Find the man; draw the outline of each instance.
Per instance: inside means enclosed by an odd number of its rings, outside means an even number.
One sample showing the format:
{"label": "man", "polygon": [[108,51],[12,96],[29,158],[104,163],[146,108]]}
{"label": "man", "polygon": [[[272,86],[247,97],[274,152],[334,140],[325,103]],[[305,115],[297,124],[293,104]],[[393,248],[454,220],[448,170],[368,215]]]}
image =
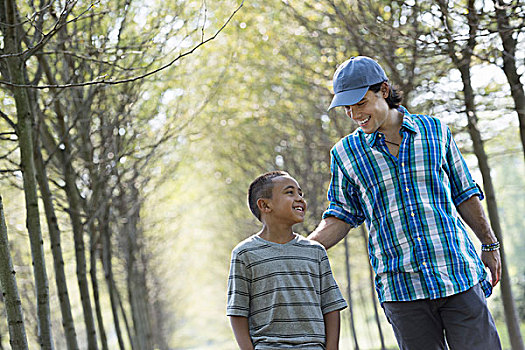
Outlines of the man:
{"label": "man", "polygon": [[[338,142],[331,150],[331,181],[328,193],[329,205],[320,224],[308,238],[318,241],[328,248],[340,241],[350,229],[366,222],[369,232],[369,258],[376,274],[375,283],[379,299],[401,349],[446,349],[446,342],[451,349],[501,349],[499,338],[485,300],[499,280],[501,272],[499,245],[484,214],[480,201],[484,196],[472,178],[448,127],[432,116],[410,114],[405,108],[399,105],[401,98],[389,83],[385,73],[378,63],[367,57],[359,56],[347,60],[335,72],[333,82],[335,95],[329,109],[343,105],[347,115],[359,125],[359,129]],[[472,229],[482,244],[481,260],[477,254],[459,215]],[[484,265],[490,269],[492,279],[489,283]]]}

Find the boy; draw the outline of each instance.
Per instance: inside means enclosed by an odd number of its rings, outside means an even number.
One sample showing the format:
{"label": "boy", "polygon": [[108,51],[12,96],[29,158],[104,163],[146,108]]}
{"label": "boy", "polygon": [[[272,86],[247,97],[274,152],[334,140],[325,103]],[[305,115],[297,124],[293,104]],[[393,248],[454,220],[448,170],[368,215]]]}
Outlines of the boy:
{"label": "boy", "polygon": [[276,171],[263,174],[253,181],[249,187],[248,202],[251,211],[263,225],[262,230],[242,242],[233,249],[228,287],[228,301],[227,312],[238,344],[241,350],[284,349],[338,349],[340,320],[338,312],[347,306],[332,275],[327,255],[322,245],[293,233],[292,226],[297,223],[303,222],[306,209],[306,203],[298,183],[286,172]]}

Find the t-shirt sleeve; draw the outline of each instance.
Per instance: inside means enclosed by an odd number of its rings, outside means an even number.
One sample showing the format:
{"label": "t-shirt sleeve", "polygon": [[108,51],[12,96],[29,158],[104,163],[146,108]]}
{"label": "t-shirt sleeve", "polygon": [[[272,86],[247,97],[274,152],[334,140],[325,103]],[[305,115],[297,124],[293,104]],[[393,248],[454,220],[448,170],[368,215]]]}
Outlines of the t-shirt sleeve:
{"label": "t-shirt sleeve", "polygon": [[452,199],[456,207],[464,201],[475,195],[479,196],[481,201],[484,197],[483,192],[473,179],[462,155],[461,154],[459,149],[453,138],[449,128],[447,126],[447,147],[446,160],[444,168],[449,178],[451,191]]}
{"label": "t-shirt sleeve", "polygon": [[323,315],[336,310],[341,310],[347,307],[347,304],[343,297],[341,292],[333,276],[330,265],[328,257],[324,248],[322,248],[320,259],[321,292],[321,307]]}
{"label": "t-shirt sleeve", "polygon": [[235,249],[232,253],[229,276],[228,283],[227,316],[239,316],[248,317],[250,309],[250,282],[251,280],[249,272],[244,261],[239,257],[238,253]]}
{"label": "t-shirt sleeve", "polygon": [[356,227],[363,223],[365,219],[359,198],[357,189],[351,183],[341,168],[339,156],[337,151],[334,147],[331,154],[331,180],[327,195],[329,202],[329,206],[323,215],[323,218],[332,216],[344,221],[354,227]]}

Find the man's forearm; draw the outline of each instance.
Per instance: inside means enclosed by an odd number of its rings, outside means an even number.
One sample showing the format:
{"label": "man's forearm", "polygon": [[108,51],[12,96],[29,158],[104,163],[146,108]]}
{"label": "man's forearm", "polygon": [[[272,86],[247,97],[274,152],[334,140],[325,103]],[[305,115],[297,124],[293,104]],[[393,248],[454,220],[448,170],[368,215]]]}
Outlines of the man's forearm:
{"label": "man's forearm", "polygon": [[[473,196],[459,205],[458,210],[464,220],[474,232],[482,244],[488,245],[496,242],[497,239],[491,228],[489,223],[485,215],[479,199],[477,196]],[[497,285],[501,277],[501,272],[502,268],[500,252],[499,249],[489,251],[482,251],[481,259],[486,267],[488,267],[491,273],[491,281],[493,286]]]}
{"label": "man's forearm", "polygon": [[337,243],[345,237],[350,229],[350,225],[343,221],[334,217],[327,217],[321,221],[317,228],[308,236],[308,238],[319,242],[327,249],[331,247]]}
{"label": "man's forearm", "polygon": [[496,242],[497,240],[486,217],[482,206],[478,196],[473,196],[463,202],[458,206],[458,210],[461,216],[466,223],[472,230],[481,242],[483,244],[488,244]]}

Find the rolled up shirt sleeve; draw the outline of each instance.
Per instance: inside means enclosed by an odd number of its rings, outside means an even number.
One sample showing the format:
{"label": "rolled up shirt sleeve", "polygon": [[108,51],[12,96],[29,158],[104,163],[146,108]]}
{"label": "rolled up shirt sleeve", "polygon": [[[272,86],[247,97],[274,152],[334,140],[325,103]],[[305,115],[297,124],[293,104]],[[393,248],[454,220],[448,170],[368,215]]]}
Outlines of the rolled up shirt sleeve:
{"label": "rolled up shirt sleeve", "polygon": [[323,218],[332,216],[342,220],[354,227],[356,227],[363,223],[365,219],[362,208],[361,202],[358,195],[358,191],[354,185],[350,182],[348,178],[342,170],[340,165],[340,161],[335,146],[331,153],[331,181],[327,195],[329,202],[329,206],[323,214]]}
{"label": "rolled up shirt sleeve", "polygon": [[449,178],[452,198],[453,202],[456,207],[463,202],[475,195],[479,196],[480,200],[484,199],[484,195],[481,189],[473,179],[464,159],[458,147],[453,138],[449,128],[447,126],[447,146],[446,163],[444,167]]}

